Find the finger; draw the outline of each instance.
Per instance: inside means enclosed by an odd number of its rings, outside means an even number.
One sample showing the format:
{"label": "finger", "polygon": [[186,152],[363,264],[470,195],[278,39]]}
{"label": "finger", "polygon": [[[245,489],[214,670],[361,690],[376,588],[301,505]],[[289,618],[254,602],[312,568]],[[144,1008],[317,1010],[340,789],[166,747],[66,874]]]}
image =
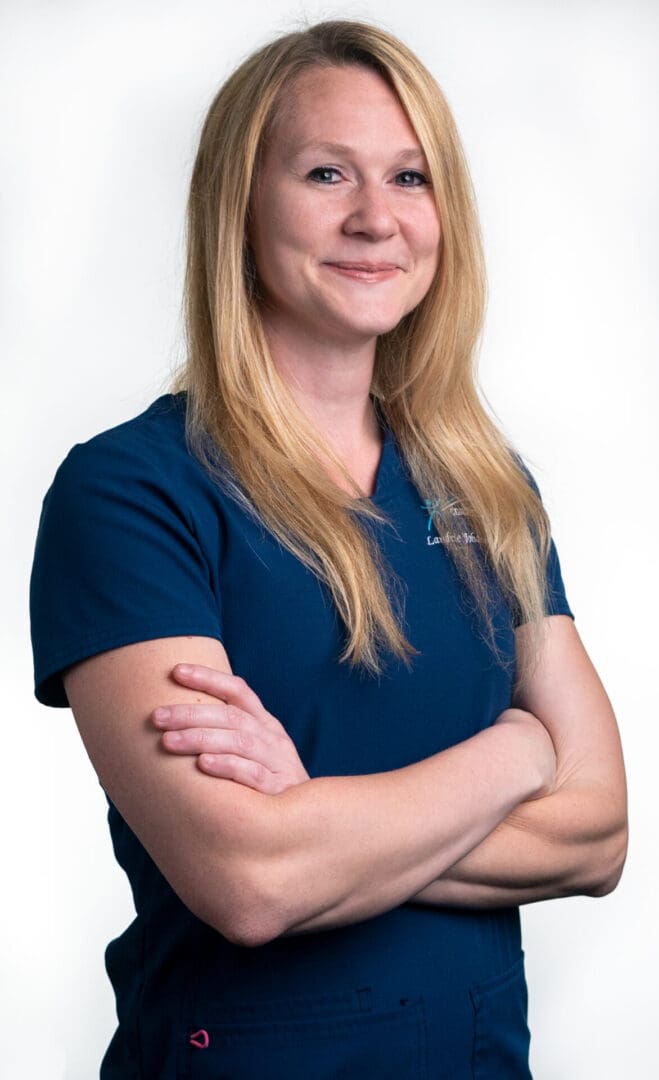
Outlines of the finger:
{"label": "finger", "polygon": [[216,755],[205,753],[196,758],[199,768],[204,772],[215,777],[229,779],[266,794],[277,794],[282,788],[278,778],[273,774],[261,763],[248,760],[242,757],[229,754]]}
{"label": "finger", "polygon": [[273,733],[266,729],[265,722],[233,705],[220,702],[216,705],[197,703],[188,703],[176,704],[158,708],[152,714],[152,721],[159,730],[170,731],[213,727],[219,729],[240,730],[264,736],[267,740],[272,741]]}
{"label": "finger", "polygon": [[220,729],[193,728],[189,730],[164,732],[161,741],[164,748],[170,752],[184,755],[208,753],[215,754],[229,754],[251,760],[263,766],[272,765],[272,752],[257,735],[239,730],[231,731]]}
{"label": "finger", "polygon": [[198,726],[213,727],[227,726],[229,722],[227,705],[223,701],[216,704],[190,703],[173,704],[155,709],[151,714],[152,720],[156,727],[163,729],[192,728]]}
{"label": "finger", "polygon": [[242,677],[220,671],[201,665],[177,664],[172,672],[176,680],[188,686],[193,686],[232,703],[249,712],[260,713],[270,716],[264,708],[260,699]]}

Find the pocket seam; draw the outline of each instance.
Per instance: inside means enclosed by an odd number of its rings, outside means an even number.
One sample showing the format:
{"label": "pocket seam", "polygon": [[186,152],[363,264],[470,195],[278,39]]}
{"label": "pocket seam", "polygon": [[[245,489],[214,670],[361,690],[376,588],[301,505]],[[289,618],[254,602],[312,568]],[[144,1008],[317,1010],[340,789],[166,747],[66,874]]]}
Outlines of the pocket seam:
{"label": "pocket seam", "polygon": [[497,989],[505,986],[509,982],[515,979],[523,970],[524,958],[523,953],[507,968],[503,971],[485,980],[474,983],[469,987],[469,993],[473,1003],[476,1008],[481,1004],[484,998]]}
{"label": "pocket seam", "polygon": [[[519,986],[520,990],[525,983],[524,972],[524,954],[523,951],[508,968],[494,976],[469,986],[469,994],[473,1009],[473,1036],[471,1073],[473,1080],[491,1075],[491,1066],[488,1062],[493,1049],[496,1055],[502,1050],[503,1044],[497,1049],[492,1042],[494,1030],[492,1024],[501,1022],[501,1016],[497,1020],[493,1018],[492,1009],[496,1011],[497,997],[509,987]],[[529,1080],[531,1076],[528,1063],[528,1052],[530,1035],[526,1014],[523,1018],[525,1030],[522,1032],[520,1015],[515,1018],[520,1026],[515,1031],[514,1040],[524,1040],[526,1058],[517,1058],[517,1046],[515,1050],[515,1073],[509,1073]],[[506,1017],[504,1011],[504,1023],[509,1021],[513,1015]],[[517,1045],[521,1051],[522,1042]]]}
{"label": "pocket seam", "polygon": [[[371,1032],[371,1037],[378,1037],[378,1027],[385,1031],[393,1026],[409,1029],[409,1039],[413,1041],[415,1067],[413,1080],[428,1080],[428,1049],[426,1020],[423,995],[417,995],[408,999],[409,1005],[366,1012],[356,1012],[349,1015],[295,1020],[265,1020],[260,1023],[234,1023],[205,1025],[210,1037],[210,1047],[216,1051],[238,1051],[254,1040],[262,1040],[264,1050],[288,1047],[313,1047],[314,1042],[321,1043],[334,1040],[343,1033],[349,1038],[363,1028],[365,1033]],[[177,1064],[177,1076],[182,1078],[194,1075],[194,1062],[197,1055],[203,1058],[207,1052],[203,1049],[196,1050],[188,1045],[188,1035],[181,1033],[178,1041]]]}
{"label": "pocket seam", "polygon": [[207,1008],[198,1006],[194,1013],[203,1012],[206,1022],[214,1024],[252,1023],[260,1016],[265,1015],[268,1020],[277,1021],[331,1018],[338,1015],[368,1015],[372,1010],[372,990],[370,986],[363,986],[355,989],[322,994],[300,994],[287,998],[271,998],[249,1001],[215,1001]]}
{"label": "pocket seam", "polygon": [[374,1027],[384,1023],[420,1026],[423,1019],[422,998],[414,998],[407,1006],[396,1009],[380,1009],[367,1012],[353,1012],[341,1015],[290,1018],[268,1017],[261,1020],[206,1023],[205,1027],[214,1043],[229,1041],[233,1044],[245,1038],[269,1037],[276,1040],[288,1037],[299,1038],[303,1042],[325,1035],[329,1036],[361,1026]]}

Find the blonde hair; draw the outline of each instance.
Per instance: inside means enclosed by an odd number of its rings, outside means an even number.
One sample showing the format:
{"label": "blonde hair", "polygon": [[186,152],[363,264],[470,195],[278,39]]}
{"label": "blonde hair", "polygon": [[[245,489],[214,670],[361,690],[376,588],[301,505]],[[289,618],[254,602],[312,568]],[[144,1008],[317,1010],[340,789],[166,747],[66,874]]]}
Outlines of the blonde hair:
{"label": "blonde hair", "polygon": [[[539,656],[550,529],[547,514],[512,445],[487,414],[476,391],[475,355],[485,308],[486,283],[479,224],[470,176],[454,121],[445,98],[431,74],[404,44],[377,26],[346,20],[324,21],[277,38],[247,57],[223,84],[206,113],[192,174],[187,211],[187,259],[184,295],[187,359],[169,389],[187,392],[186,437],[191,450],[244,508],[256,517],[329,588],[347,635],[340,659],[378,674],[386,650],[408,665],[416,651],[402,631],[402,593],[368,526],[368,519],[385,521],[385,515],[358,491],[347,470],[300,409],[273,362],[258,311],[259,285],[247,236],[251,195],[263,147],[293,79],[308,66],[362,65],[378,72],[398,95],[425,152],[442,229],[438,272],[423,301],[377,341],[371,394],[397,441],[410,477],[422,499],[448,510],[457,505],[481,543],[452,543],[446,547],[482,618],[485,637],[501,661],[490,609],[491,597],[481,555],[519,620],[532,624],[528,658]],[[354,497],[331,480],[320,459],[328,460],[355,489]]]}

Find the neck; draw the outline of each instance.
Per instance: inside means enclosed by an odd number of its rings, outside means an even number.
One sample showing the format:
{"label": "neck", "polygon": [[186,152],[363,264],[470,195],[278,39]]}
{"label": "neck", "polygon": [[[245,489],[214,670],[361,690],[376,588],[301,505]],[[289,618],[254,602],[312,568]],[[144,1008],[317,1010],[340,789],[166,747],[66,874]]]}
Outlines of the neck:
{"label": "neck", "polygon": [[296,327],[294,338],[287,326],[285,335],[274,316],[270,313],[264,320],[264,329],[274,363],[280,375],[287,384],[301,409],[327,440],[343,457],[359,453],[361,448],[381,443],[381,435],[370,393],[375,353],[375,338],[370,338],[358,343],[321,342],[305,334],[303,328]]}

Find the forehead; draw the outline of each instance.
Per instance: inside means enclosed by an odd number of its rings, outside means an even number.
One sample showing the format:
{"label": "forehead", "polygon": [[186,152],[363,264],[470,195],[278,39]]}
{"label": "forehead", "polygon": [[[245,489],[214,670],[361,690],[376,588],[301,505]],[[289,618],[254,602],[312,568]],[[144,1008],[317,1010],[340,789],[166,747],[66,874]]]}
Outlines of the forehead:
{"label": "forehead", "polygon": [[316,65],[300,72],[283,90],[277,107],[268,141],[288,154],[301,148],[308,143],[352,144],[354,139],[403,140],[409,146],[419,145],[414,130],[394,90],[378,72],[361,65],[325,66]]}

